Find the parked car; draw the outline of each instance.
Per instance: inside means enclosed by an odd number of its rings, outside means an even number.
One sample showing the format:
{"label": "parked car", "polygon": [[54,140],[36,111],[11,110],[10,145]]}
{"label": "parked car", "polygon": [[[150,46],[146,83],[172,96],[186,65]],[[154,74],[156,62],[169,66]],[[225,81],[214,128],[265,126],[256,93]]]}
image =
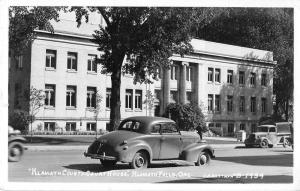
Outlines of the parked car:
{"label": "parked car", "polygon": [[141,116],[137,117],[131,117],[123,120],[117,130],[103,135],[93,142],[84,153],[84,157],[89,157],[93,159],[99,159],[104,167],[111,167],[119,161],[125,163],[129,163],[131,167],[135,169],[142,168],[147,168],[150,163],[155,160],[165,160],[178,159],[193,162],[197,165],[205,165],[209,163],[211,159],[215,157],[213,148],[200,140],[200,136],[195,132],[179,131],[177,125],[174,121],[167,118],[157,117],[150,117]]}
{"label": "parked car", "polygon": [[248,137],[244,142],[246,147],[258,146],[262,148],[267,148],[267,147],[271,148],[275,145],[281,145],[286,146],[288,140],[290,139],[291,135],[291,123],[287,122],[281,122],[279,123],[275,123],[275,125],[262,125],[258,126],[256,132],[252,133]]}
{"label": "parked car", "polygon": [[20,131],[16,130],[14,130],[10,125],[8,128],[8,161],[11,162],[16,162],[20,161],[22,156],[24,152],[24,144],[26,141],[26,139],[20,135]]}

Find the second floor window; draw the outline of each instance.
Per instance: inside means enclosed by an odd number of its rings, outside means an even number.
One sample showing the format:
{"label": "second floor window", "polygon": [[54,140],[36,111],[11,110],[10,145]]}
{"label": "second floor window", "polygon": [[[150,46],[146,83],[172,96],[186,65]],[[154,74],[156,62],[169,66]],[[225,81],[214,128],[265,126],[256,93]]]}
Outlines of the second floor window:
{"label": "second floor window", "polygon": [[135,90],[135,109],[138,109],[142,110],[142,90]]}
{"label": "second floor window", "polygon": [[133,107],[132,101],[133,97],[133,91],[129,89],[126,90],[125,99],[125,108],[128,109],[132,109]]}
{"label": "second floor window", "polygon": [[232,112],[233,110],[233,96],[227,96],[227,110],[228,112]]}
{"label": "second floor window", "polygon": [[266,98],[261,98],[261,109],[262,113],[266,113],[267,105],[267,103]]}
{"label": "second floor window", "polygon": [[256,113],[256,97],[251,97],[251,99],[250,108],[252,113]]}
{"label": "second floor window", "polygon": [[220,112],[221,110],[221,104],[220,95],[215,95],[215,112]]}
{"label": "second floor window", "polygon": [[208,112],[212,112],[213,110],[213,95],[212,94],[208,94]]}
{"label": "second floor window", "polygon": [[266,86],[267,84],[267,74],[263,73],[261,76],[261,84],[262,86]]}
{"label": "second floor window", "polygon": [[227,73],[227,83],[229,84],[233,84],[233,70],[228,70]]}
{"label": "second floor window", "polygon": [[213,82],[213,68],[208,68],[208,82]]}
{"label": "second floor window", "polygon": [[216,82],[220,83],[221,81],[221,73],[220,69],[215,69],[215,82]]}
{"label": "second floor window", "polygon": [[96,56],[97,55],[88,55],[87,70],[87,71],[92,72],[97,72]]}
{"label": "second floor window", "polygon": [[239,71],[239,83],[240,85],[244,85],[245,83],[245,72],[243,71]]}
{"label": "second floor window", "polygon": [[69,107],[76,107],[76,86],[67,86],[66,97],[66,106]]}
{"label": "second floor window", "polygon": [[51,50],[47,49],[46,52],[46,68],[50,68],[55,69],[56,67],[56,50]]}
{"label": "second floor window", "polygon": [[87,107],[90,108],[96,108],[96,87],[87,87]]}
{"label": "second floor window", "polygon": [[45,97],[44,102],[45,106],[50,106],[54,107],[55,105],[55,85],[46,84],[45,87]]}
{"label": "second floor window", "polygon": [[110,108],[110,107],[111,103],[110,105],[111,101],[111,88],[106,88],[106,108]]}
{"label": "second floor window", "polygon": [[240,113],[244,113],[245,111],[245,97],[244,96],[240,96],[239,101],[239,111]]}
{"label": "second floor window", "polygon": [[174,66],[171,66],[170,77],[171,80],[177,80],[178,78],[177,79],[178,67],[176,65],[172,65]]}
{"label": "second floor window", "polygon": [[250,84],[253,88],[256,84],[256,74],[254,73],[250,73]]}
{"label": "second floor window", "polygon": [[77,71],[77,53],[72,52],[68,52],[67,59],[67,68],[68,70],[72,70]]}

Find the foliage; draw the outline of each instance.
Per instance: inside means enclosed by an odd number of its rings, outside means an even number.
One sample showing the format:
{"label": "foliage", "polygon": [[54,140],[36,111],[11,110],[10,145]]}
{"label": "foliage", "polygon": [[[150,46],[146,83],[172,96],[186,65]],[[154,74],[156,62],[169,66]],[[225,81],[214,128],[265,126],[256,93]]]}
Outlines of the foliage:
{"label": "foliage", "polygon": [[293,109],[288,107],[293,103],[293,88],[294,90],[293,77],[294,66],[293,59],[294,43],[293,39],[294,33],[293,27],[294,23],[293,13],[293,9],[283,8],[228,8],[227,10],[216,17],[214,19],[210,24],[203,27],[194,32],[196,37],[211,41],[243,46],[272,51],[274,54],[274,59],[277,63],[274,69],[274,93],[276,96],[276,103],[275,112],[278,116],[284,114],[286,121],[292,113]]}
{"label": "foliage", "polygon": [[30,105],[29,112],[30,116],[32,116],[34,117],[38,112],[40,108],[44,106],[44,98],[45,100],[44,90],[40,89],[37,89],[33,87],[30,88],[29,107]]}
{"label": "foliage", "polygon": [[147,90],[145,97],[147,98],[144,100],[144,104],[148,105],[146,107],[146,109],[148,109],[150,117],[152,114],[153,113],[151,113],[154,108],[154,102],[155,98],[151,91],[149,90]]}
{"label": "foliage", "polygon": [[207,131],[208,129],[205,122],[205,118],[202,112],[200,107],[196,104],[189,104],[169,103],[166,109],[165,116],[169,116],[175,121],[176,121],[180,129],[180,130],[187,131],[191,131],[196,130],[201,133]]}
{"label": "foliage", "polygon": [[9,46],[10,50],[13,50],[15,55],[19,55],[22,54],[23,50],[27,48],[35,37],[34,29],[42,29],[53,33],[54,31],[49,21],[53,19],[57,22],[59,17],[58,11],[62,9],[61,7],[49,7],[41,6],[37,7],[17,6],[10,6],[9,9]]}
{"label": "foliage", "polygon": [[[205,23],[213,16],[201,13],[202,8],[154,7],[90,7],[86,8],[82,7],[73,7],[70,11],[75,11],[78,24],[81,25],[81,18],[85,17],[87,22],[90,11],[98,13],[105,21],[106,25],[100,26],[99,30],[95,31],[93,42],[98,43],[98,50],[104,52],[98,60],[98,63],[102,64],[102,73],[111,73],[112,88],[111,103],[110,125],[111,130],[115,129],[120,122],[120,92],[121,76],[122,72],[134,74],[135,82],[141,82],[149,83],[157,77],[157,68],[168,68],[172,62],[168,58],[175,53],[182,55],[187,53],[193,49],[189,43],[190,39],[190,32],[196,21]],[[127,62],[123,64],[126,55]]]}
{"label": "foliage", "polygon": [[31,118],[30,117],[28,113],[28,112],[21,110],[17,110],[11,113],[10,112],[9,119],[9,125],[13,127],[14,129],[19,130],[23,132],[26,130],[28,130],[28,127],[30,123]]}
{"label": "foliage", "polygon": [[101,103],[103,99],[103,96],[97,92],[96,94],[96,98],[95,98],[96,100],[95,101],[96,105],[93,111],[94,111],[94,115],[97,122],[97,119],[101,109]]}

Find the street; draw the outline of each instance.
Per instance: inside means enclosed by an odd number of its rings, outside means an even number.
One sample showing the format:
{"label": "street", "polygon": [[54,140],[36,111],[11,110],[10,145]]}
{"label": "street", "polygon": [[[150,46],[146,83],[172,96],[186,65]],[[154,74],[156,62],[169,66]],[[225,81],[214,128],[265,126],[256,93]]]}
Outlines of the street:
{"label": "street", "polygon": [[216,158],[212,160],[209,166],[199,167],[184,161],[156,161],[151,164],[150,169],[134,170],[129,168],[128,164],[119,163],[112,169],[106,169],[101,166],[99,161],[93,159],[83,157],[84,150],[53,150],[37,151],[27,150],[22,160],[16,163],[9,163],[9,173],[8,171],[9,181],[36,182],[104,182],[147,183],[293,183],[293,152],[290,148],[276,147],[271,149],[249,148],[238,147],[236,148],[218,148],[215,152]]}

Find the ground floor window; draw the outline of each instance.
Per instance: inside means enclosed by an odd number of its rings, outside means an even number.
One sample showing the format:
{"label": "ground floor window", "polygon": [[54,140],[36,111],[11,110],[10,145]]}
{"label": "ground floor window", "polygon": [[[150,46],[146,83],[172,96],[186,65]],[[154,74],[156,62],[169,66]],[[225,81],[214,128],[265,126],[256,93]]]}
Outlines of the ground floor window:
{"label": "ground floor window", "polygon": [[96,131],[96,123],[87,123],[86,127],[86,131]]}
{"label": "ground floor window", "polygon": [[66,131],[76,131],[76,123],[74,122],[67,122],[66,125]]}
{"label": "ground floor window", "polygon": [[256,124],[251,124],[251,132],[256,132]]}
{"label": "ground floor window", "polygon": [[228,126],[228,135],[231,136],[234,134],[234,124],[233,123],[229,123]]}
{"label": "ground floor window", "polygon": [[44,131],[55,131],[55,123],[53,122],[45,122],[44,125]]}
{"label": "ground floor window", "polygon": [[245,130],[245,125],[246,124],[242,123],[240,125],[240,130]]}

